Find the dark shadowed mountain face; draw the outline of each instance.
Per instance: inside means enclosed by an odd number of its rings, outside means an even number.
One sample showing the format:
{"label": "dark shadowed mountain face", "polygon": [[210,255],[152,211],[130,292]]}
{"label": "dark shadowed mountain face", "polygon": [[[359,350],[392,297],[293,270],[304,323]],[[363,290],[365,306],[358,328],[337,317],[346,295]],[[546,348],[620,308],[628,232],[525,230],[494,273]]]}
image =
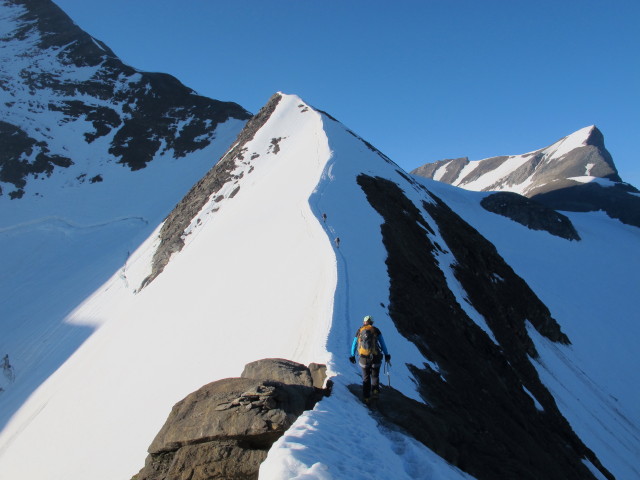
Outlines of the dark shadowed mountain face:
{"label": "dark shadowed mountain face", "polygon": [[[552,341],[566,344],[571,343],[547,308],[496,251],[495,247],[436,197],[425,190],[424,210],[428,215],[421,213],[396,184],[386,179],[362,174],[357,180],[373,208],[385,219],[382,228],[383,241],[388,253],[386,262],[391,284],[389,312],[399,332],[414,343],[426,359],[439,367],[437,372],[427,363],[411,366],[425,404],[421,404],[389,390],[380,405],[382,415],[404,428],[448,461],[479,479],[581,479],[594,478],[581,460],[586,457],[608,478],[613,478],[574,432],[558,408],[553,397],[541,381],[532,362],[539,356],[527,331],[527,323]],[[496,340],[492,340],[464,311],[449,288],[436,258],[445,247],[456,259],[455,276],[469,296],[467,301],[484,317]],[[423,232],[435,233],[428,221],[434,221],[446,245],[433,243]],[[542,407],[537,407],[526,391],[530,392]]]}
{"label": "dark shadowed mountain face", "polygon": [[556,236],[570,240],[580,240],[580,236],[568,217],[538,202],[512,192],[497,192],[482,198],[481,203],[482,207],[491,212],[504,216],[533,230],[544,230]]}
{"label": "dark shadowed mountain face", "polygon": [[0,78],[0,95],[3,105],[0,115],[0,171],[1,193],[19,199],[24,193],[24,187],[31,179],[51,175],[55,167],[64,167],[87,160],[78,157],[77,142],[87,145],[93,159],[103,158],[123,164],[132,170],[142,169],[158,154],[168,153],[177,159],[209,145],[215,137],[216,126],[231,118],[247,120],[250,114],[235,103],[215,101],[198,95],[167,74],[141,72],[122,63],[106,45],[87,34],[50,0],[0,0],[0,20],[4,26],[0,44],[0,62],[3,72]]}
{"label": "dark shadowed mountain face", "polygon": [[640,226],[640,192],[632,186],[622,182],[610,153],[606,149],[602,132],[594,125],[574,133],[545,148],[524,155],[492,157],[472,163],[466,158],[447,160],[426,164],[412,171],[412,174],[437,180],[471,190],[486,191],[506,191],[521,194],[542,204],[551,209],[581,212],[603,210],[611,217],[631,225]]}

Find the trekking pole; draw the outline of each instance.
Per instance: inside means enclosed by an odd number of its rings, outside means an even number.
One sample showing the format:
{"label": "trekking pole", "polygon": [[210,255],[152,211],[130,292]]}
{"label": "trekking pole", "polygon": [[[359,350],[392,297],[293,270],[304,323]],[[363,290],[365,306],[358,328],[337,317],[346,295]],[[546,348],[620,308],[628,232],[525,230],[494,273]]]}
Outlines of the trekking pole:
{"label": "trekking pole", "polygon": [[390,370],[391,364],[385,360],[384,370],[384,374],[387,376],[388,380],[388,384],[389,388],[391,386],[390,379]]}

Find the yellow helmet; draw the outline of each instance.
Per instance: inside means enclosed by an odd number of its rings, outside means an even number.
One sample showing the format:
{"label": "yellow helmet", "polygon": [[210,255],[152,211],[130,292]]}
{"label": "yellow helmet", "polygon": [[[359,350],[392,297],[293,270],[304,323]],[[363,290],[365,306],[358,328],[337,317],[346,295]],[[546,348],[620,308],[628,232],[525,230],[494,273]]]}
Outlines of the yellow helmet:
{"label": "yellow helmet", "polygon": [[373,318],[371,316],[367,315],[368,316],[365,316],[363,320],[363,324],[373,324]]}

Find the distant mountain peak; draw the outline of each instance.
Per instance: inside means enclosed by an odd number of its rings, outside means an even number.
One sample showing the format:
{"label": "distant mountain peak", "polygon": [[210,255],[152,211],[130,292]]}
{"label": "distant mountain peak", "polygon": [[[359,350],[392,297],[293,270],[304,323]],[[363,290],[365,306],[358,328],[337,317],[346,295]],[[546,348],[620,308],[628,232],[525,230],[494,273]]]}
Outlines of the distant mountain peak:
{"label": "distant mountain peak", "polygon": [[[588,146],[596,147],[606,152],[604,144],[604,136],[600,130],[595,125],[591,125],[583,128],[561,139],[549,147],[541,150],[554,155],[552,156],[559,159],[576,149]],[[611,166],[615,169],[612,161]],[[539,150],[531,153],[537,153]]]}
{"label": "distant mountain peak", "polygon": [[470,190],[513,192],[538,201],[553,209],[559,210],[578,211],[604,210],[612,217],[633,225],[640,226],[640,198],[629,193],[638,193],[635,188],[622,182],[612,157],[605,147],[604,134],[594,125],[590,125],[562,138],[549,146],[520,155],[500,156],[470,162],[467,157],[430,163],[413,170],[412,174],[444,182]]}
{"label": "distant mountain peak", "polygon": [[65,59],[79,65],[97,65],[106,57],[117,58],[115,54],[107,45],[91,36],[84,31],[68,17],[69,16],[50,0],[17,0],[9,1],[3,0],[0,4],[4,7],[13,7],[12,14],[16,27],[11,34],[15,39],[32,39],[34,48],[45,50],[54,48],[62,50],[59,59]]}
{"label": "distant mountain peak", "polygon": [[578,137],[583,136],[583,146],[589,145],[594,146],[601,148],[605,148],[604,141],[604,136],[600,129],[595,125],[590,125],[579,130],[568,136],[567,138],[575,136]]}

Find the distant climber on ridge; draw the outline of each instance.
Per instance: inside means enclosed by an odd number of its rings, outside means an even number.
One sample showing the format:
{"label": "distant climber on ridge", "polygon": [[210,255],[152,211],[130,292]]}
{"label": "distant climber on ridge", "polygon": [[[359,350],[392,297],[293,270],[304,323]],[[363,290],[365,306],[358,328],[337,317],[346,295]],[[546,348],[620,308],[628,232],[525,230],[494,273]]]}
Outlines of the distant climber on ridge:
{"label": "distant climber on ridge", "polygon": [[2,362],[2,366],[5,377],[12,383],[15,379],[15,373],[13,367],[10,362],[9,360],[9,356],[7,353],[3,358]]}
{"label": "distant climber on ridge", "polygon": [[372,393],[375,398],[379,393],[379,374],[382,362],[383,354],[386,362],[390,364],[391,356],[388,351],[381,332],[378,328],[373,326],[373,320],[371,316],[365,316],[363,320],[363,326],[359,328],[354,337],[351,350],[350,362],[356,364],[355,357],[357,351],[359,358],[359,365],[362,371],[363,389],[363,400],[368,404]]}

